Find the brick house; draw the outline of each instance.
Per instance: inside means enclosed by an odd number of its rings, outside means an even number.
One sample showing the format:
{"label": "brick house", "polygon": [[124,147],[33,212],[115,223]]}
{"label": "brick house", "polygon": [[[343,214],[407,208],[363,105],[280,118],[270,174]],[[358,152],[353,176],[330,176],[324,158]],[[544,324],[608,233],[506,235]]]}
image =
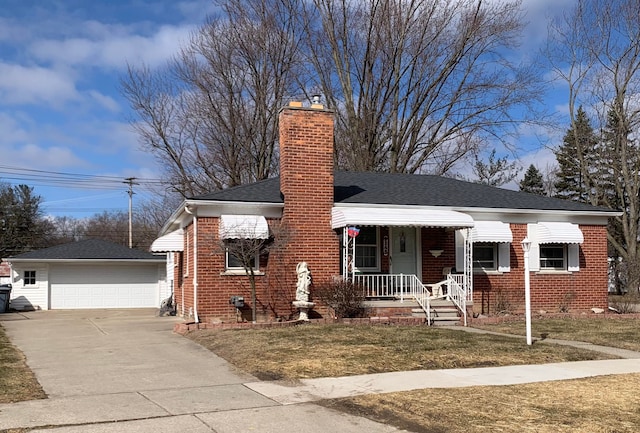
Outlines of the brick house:
{"label": "brick house", "polygon": [[[243,296],[249,310],[250,290],[247,275],[223,245],[238,239],[279,236],[287,239],[281,248],[257,255],[254,262],[257,288],[257,306],[263,319],[295,316],[291,303],[295,299],[296,263],[306,261],[312,273],[313,289],[341,278],[352,280],[364,289],[374,308],[376,300],[418,301],[428,315],[431,301],[441,298],[453,301],[461,312],[494,313],[505,310],[516,312],[524,310],[524,253],[520,243],[526,236],[531,242],[529,257],[532,309],[551,311],[582,311],[607,306],[607,221],[620,213],[589,205],[465,182],[438,176],[334,171],[333,113],[319,105],[306,107],[294,102],[280,112],[280,177],[187,199],[171,216],[151,250],[167,253],[168,276],[179,315],[199,321],[214,320],[238,320],[240,312],[229,302],[232,296]],[[329,311],[319,304],[315,314],[326,315]]]}

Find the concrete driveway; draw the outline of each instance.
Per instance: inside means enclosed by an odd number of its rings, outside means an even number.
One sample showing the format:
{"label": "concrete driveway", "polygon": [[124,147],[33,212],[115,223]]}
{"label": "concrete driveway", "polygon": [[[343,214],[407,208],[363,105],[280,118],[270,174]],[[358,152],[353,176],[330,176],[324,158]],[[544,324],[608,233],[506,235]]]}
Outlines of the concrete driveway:
{"label": "concrete driveway", "polygon": [[34,372],[49,397],[62,397],[138,391],[177,389],[234,384],[256,380],[234,370],[229,364],[209,351],[171,332],[177,319],[173,317],[157,317],[153,309],[131,310],[69,310],[32,312],[22,314],[27,320],[10,321],[2,323],[10,338],[26,355],[28,364]]}
{"label": "concrete driveway", "polygon": [[155,309],[137,310],[107,310],[43,311],[0,315],[0,320],[12,342],[26,355],[28,363],[50,399],[0,405],[0,429],[61,426],[45,432],[151,432],[178,431],[232,433],[260,431],[265,433],[296,430],[310,433],[331,431],[352,432],[396,432],[394,428],[308,404],[284,406],[244,385],[258,381],[253,377],[242,373],[214,354],[189,340],[172,332],[173,326],[179,319],[172,317],[157,317]]}

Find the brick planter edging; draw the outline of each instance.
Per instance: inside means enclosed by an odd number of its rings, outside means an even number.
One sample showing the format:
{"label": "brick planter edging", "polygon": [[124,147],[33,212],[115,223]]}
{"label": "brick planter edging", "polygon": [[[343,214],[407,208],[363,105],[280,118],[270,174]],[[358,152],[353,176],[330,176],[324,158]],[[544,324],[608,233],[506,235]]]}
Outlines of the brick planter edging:
{"label": "brick planter edging", "polygon": [[277,322],[265,322],[253,323],[249,322],[227,323],[198,323],[192,322],[178,323],[174,325],[174,332],[183,335],[189,332],[199,330],[215,330],[238,329],[262,329],[286,327],[302,325],[307,323],[314,324],[338,324],[361,325],[392,325],[415,326],[420,326],[426,324],[426,319],[418,317],[396,316],[388,317],[351,318],[335,319],[331,318],[313,319],[306,321],[301,321],[297,320]]}

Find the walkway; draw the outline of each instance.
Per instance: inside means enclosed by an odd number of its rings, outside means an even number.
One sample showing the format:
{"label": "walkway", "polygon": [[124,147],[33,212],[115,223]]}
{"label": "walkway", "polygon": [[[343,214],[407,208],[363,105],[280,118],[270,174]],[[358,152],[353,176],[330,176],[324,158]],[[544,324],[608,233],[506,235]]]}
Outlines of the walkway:
{"label": "walkway", "polygon": [[501,385],[577,378],[613,374],[640,373],[640,353],[626,353],[634,358],[611,360],[471,369],[419,371],[305,380],[295,384],[259,381],[235,370],[223,360],[192,342],[169,332],[176,319],[154,317],[152,311],[111,312],[94,310],[81,312],[36,312],[23,315],[2,315],[0,319],[12,341],[27,355],[28,363],[49,395],[49,399],[0,405],[0,429],[54,426],[59,427],[36,430],[46,433],[64,433],[169,432],[220,433],[302,431],[306,433],[323,433],[328,431],[377,433],[400,432],[395,428],[312,404],[319,399],[419,389],[487,385]]}

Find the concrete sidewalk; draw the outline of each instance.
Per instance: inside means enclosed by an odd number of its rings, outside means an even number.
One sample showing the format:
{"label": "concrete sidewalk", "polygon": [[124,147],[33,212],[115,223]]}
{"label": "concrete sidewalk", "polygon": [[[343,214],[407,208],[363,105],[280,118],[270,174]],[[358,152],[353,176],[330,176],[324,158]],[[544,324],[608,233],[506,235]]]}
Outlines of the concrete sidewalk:
{"label": "concrete sidewalk", "polygon": [[[383,433],[400,432],[396,428],[315,405],[315,400],[421,389],[514,384],[571,379],[614,374],[640,373],[640,353],[626,351],[627,359],[606,360],[500,367],[416,371],[302,380],[294,383],[262,382],[236,371],[223,360],[189,340],[171,333],[173,319],[154,317],[147,312],[118,315],[104,311],[75,313],[34,313],[16,321],[2,321],[13,342],[27,355],[28,363],[49,395],[49,399],[0,405],[0,430],[14,428],[36,428],[32,431],[67,433],[165,432],[224,433],[300,431],[307,433],[334,431],[349,433]],[[486,332],[467,328],[455,328],[463,332]]]}

